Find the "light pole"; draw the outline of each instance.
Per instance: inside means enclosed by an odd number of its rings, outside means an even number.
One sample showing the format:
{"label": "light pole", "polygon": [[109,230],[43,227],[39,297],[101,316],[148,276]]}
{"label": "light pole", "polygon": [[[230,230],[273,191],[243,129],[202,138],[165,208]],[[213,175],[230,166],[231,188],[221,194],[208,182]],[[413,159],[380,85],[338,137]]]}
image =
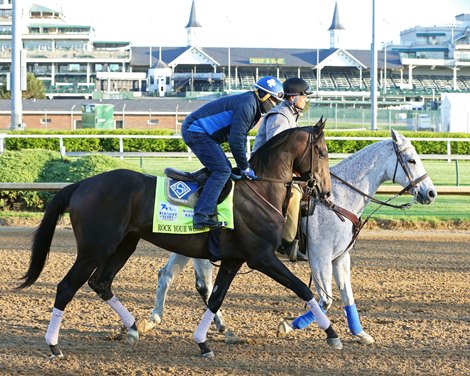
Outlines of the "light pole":
{"label": "light pole", "polygon": [[71,130],[74,130],[75,126],[74,128],[74,124],[73,111],[76,106],[76,104],[74,104],[71,108]]}
{"label": "light pole", "polygon": [[21,52],[22,48],[21,29],[20,25],[21,19],[21,14],[22,9],[20,4],[17,4],[19,0],[13,0],[12,3],[12,61],[10,70],[11,84],[11,119],[10,130],[17,130],[21,128],[23,120],[22,115],[23,110],[22,107],[21,75]]}
{"label": "light pole", "polygon": [[178,112],[179,104],[176,105],[175,114],[175,135],[178,134]]}
{"label": "light pole", "polygon": [[127,104],[128,103],[124,103],[122,110],[122,127],[124,130],[125,126],[125,108]]}
{"label": "light pole", "polygon": [[228,47],[228,90],[230,94],[231,88],[231,49],[232,48]]}
{"label": "light pole", "polygon": [[371,110],[371,130],[376,132],[377,128],[377,53],[375,37],[375,32],[376,28],[375,21],[376,15],[375,4],[375,0],[372,0],[372,34],[371,53],[372,59],[371,63],[370,86]]}
{"label": "light pole", "polygon": [[387,93],[387,42],[385,42],[383,43],[384,53],[384,86],[383,91],[385,96]]}

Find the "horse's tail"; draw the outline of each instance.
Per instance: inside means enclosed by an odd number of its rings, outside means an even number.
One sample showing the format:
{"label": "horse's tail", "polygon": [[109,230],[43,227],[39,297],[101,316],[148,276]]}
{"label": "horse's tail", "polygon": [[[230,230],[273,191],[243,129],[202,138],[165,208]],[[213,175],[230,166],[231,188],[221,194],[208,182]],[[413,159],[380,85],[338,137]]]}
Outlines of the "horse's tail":
{"label": "horse's tail", "polygon": [[59,191],[48,205],[42,220],[38,228],[35,230],[29,268],[25,275],[21,279],[25,280],[18,288],[23,288],[31,286],[38,278],[44,268],[47,257],[50,251],[52,240],[58,220],[62,217],[68,207],[72,195],[79,185],[79,183],[75,183],[67,186]]}

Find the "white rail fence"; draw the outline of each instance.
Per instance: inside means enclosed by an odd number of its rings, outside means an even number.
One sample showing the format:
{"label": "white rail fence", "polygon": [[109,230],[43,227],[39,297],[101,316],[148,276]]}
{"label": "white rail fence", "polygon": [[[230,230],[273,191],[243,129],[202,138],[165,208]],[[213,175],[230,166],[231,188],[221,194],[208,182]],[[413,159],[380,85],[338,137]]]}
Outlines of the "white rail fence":
{"label": "white rail fence", "polygon": [[[0,133],[0,153],[6,151],[5,140],[9,138],[32,138],[55,139],[59,140],[59,151],[62,156],[83,156],[97,152],[68,152],[64,145],[64,139],[82,138],[115,139],[119,139],[119,151],[111,152],[99,152],[97,153],[119,158],[123,159],[125,157],[185,157],[190,159],[194,156],[188,147],[187,152],[128,152],[124,151],[124,139],[182,139],[181,135],[25,135]],[[419,156],[424,159],[446,160],[450,162],[453,160],[470,160],[470,155],[459,155],[451,153],[451,142],[470,142],[470,138],[418,138],[408,137],[409,140],[419,142],[446,142],[446,154],[439,155],[433,154],[423,154]],[[388,137],[357,137],[335,136],[333,137],[326,137],[327,140],[347,140],[370,141],[378,141],[386,139]],[[331,159],[343,159],[351,154],[332,153],[329,155]],[[249,154],[251,150],[251,142],[255,136],[249,136],[247,142],[247,153]]]}
{"label": "white rail fence", "polygon": [[[98,152],[101,154],[123,159],[125,157],[137,157],[141,158],[152,157],[181,157],[192,159],[194,156],[189,148],[184,152],[128,152],[124,151],[124,139],[181,139],[181,135],[29,135],[7,134],[0,134],[0,153],[6,152],[5,141],[9,138],[34,138],[59,139],[59,151],[62,156],[68,156],[73,157],[91,154],[96,154],[96,152],[67,152],[64,144],[64,140],[70,138],[94,138],[103,139],[110,138],[119,140],[119,151],[111,152]],[[447,148],[447,153],[442,155],[430,154],[423,154],[419,156],[423,159],[434,160],[446,160],[450,163],[453,159],[457,164],[459,160],[470,160],[470,155],[457,155],[451,153],[451,142],[470,142],[470,138],[418,138],[408,137],[409,140],[419,142],[427,141],[430,142],[446,142]],[[57,191],[69,183],[0,183],[0,190],[42,190]],[[447,195],[470,195],[470,187],[460,186],[443,186],[437,187],[438,194]],[[326,137],[327,140],[344,140],[377,141],[388,139],[385,137],[338,137]],[[397,193],[399,191],[398,187],[386,186],[380,188],[378,193],[389,194]],[[330,159],[343,159],[352,154],[334,153],[329,154]],[[250,153],[251,149],[251,142],[255,136],[249,136],[247,142],[247,152]]]}

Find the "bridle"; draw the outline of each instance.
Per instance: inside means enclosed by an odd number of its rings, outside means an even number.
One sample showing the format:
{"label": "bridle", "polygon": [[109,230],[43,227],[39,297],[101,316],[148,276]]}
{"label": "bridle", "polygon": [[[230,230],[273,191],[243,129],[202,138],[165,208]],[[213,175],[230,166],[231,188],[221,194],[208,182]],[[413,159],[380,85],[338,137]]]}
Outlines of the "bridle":
{"label": "bridle", "polygon": [[[299,159],[294,166],[294,170],[298,170],[300,166],[305,159],[309,154],[310,158],[309,170],[299,173],[299,176],[293,176],[292,179],[286,180],[272,178],[268,177],[258,176],[257,181],[263,181],[268,182],[281,183],[285,185],[287,189],[286,196],[282,206],[282,216],[285,217],[287,212],[288,205],[291,193],[293,183],[306,182],[306,195],[315,198],[320,195],[320,188],[315,178],[315,175],[312,169],[315,156],[314,149],[317,143],[323,134],[323,128],[318,133],[314,135],[314,127],[310,127],[308,131],[308,140],[305,148]],[[253,188],[251,184],[247,184],[249,188],[271,206],[269,202]],[[248,183],[246,179],[244,183]]]}
{"label": "bridle", "polygon": [[[297,168],[295,165],[293,169],[297,170],[306,157],[309,151],[310,153],[310,157],[309,170],[299,174],[299,176],[293,177],[293,182],[307,182],[307,192],[306,192],[308,196],[316,197],[320,193],[320,189],[315,178],[312,168],[314,161],[314,150],[315,146],[322,136],[323,134],[323,129],[318,132],[314,139],[313,130],[313,126],[309,131],[309,139],[305,149],[302,155],[297,163]],[[321,152],[319,158],[323,158]]]}
{"label": "bridle", "polygon": [[411,171],[408,165],[404,162],[403,157],[398,148],[397,144],[394,141],[393,145],[395,153],[397,157],[397,160],[392,180],[393,183],[395,183],[395,179],[399,163],[404,171],[408,179],[409,183],[406,187],[401,190],[398,195],[401,195],[406,192],[410,192],[411,188],[415,188],[421,181],[428,177],[428,174],[426,173],[414,180],[413,180],[412,176]]}
{"label": "bridle", "polygon": [[405,187],[393,197],[385,201],[378,200],[374,197],[367,194],[333,173],[329,172],[331,176],[342,183],[363,196],[369,198],[373,202],[381,206],[386,206],[398,209],[406,209],[410,207],[412,203],[408,203],[399,205],[390,204],[389,201],[402,195],[406,192],[410,192],[412,188],[415,188],[422,181],[428,177],[428,174],[426,173],[416,179],[413,179],[411,171],[405,162],[404,163],[403,157],[395,142],[393,144],[394,149],[397,159],[392,180],[394,184],[399,164],[402,167],[404,172],[408,179],[409,184]]}

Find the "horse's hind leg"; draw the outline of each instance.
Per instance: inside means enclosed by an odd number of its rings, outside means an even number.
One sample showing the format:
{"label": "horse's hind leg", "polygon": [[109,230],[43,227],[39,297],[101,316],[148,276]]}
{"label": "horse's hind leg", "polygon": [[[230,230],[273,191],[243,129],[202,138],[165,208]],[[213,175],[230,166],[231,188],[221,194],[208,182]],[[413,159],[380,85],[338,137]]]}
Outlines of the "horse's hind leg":
{"label": "horse's hind leg", "polygon": [[[149,318],[149,322],[146,326],[146,330],[153,329],[156,325],[161,323],[162,319],[167,295],[172,283],[176,277],[186,266],[191,258],[179,254],[173,253],[165,265],[158,273],[158,282],[155,299],[155,305]],[[196,288],[207,307],[209,297],[212,290],[212,265],[209,260],[197,259],[192,259],[196,277]],[[225,325],[220,311],[218,311],[214,319],[216,325],[219,332],[225,332]]]}
{"label": "horse's hind leg", "polygon": [[364,331],[360,322],[359,314],[356,306],[354,300],[350,276],[350,256],[349,252],[345,252],[342,256],[333,262],[333,274],[340,293],[347,319],[349,329],[352,335],[356,337],[362,344],[372,344],[374,341],[373,337]]}
{"label": "horse's hind leg", "polygon": [[72,299],[80,287],[82,286],[92,273],[96,266],[96,261],[88,257],[87,257],[85,258],[77,258],[77,259],[67,274],[58,285],[53,309],[49,325],[45,337],[46,342],[49,346],[52,353],[51,358],[61,358],[64,356],[58,346],[58,340],[60,328],[65,308]]}
{"label": "horse's hind leg", "polygon": [[[196,282],[196,288],[203,300],[207,307],[208,304],[208,300],[213,290],[212,275],[213,266],[209,260],[201,259],[193,259],[193,264],[195,272]],[[220,310],[218,310],[214,318],[214,321],[218,331],[222,334],[225,330],[225,323],[222,314]]]}
{"label": "horse's hind leg", "polygon": [[163,317],[164,308],[168,291],[174,279],[187,265],[190,259],[189,257],[173,253],[163,268],[158,271],[158,282],[155,297],[155,305],[149,318],[149,328],[152,328],[152,325],[160,324]]}
{"label": "horse's hind leg", "polygon": [[138,340],[138,332],[134,316],[130,313],[113,293],[111,289],[114,278],[124,265],[135,250],[140,238],[134,235],[127,235],[121,242],[116,249],[95,271],[88,281],[89,286],[118,314],[122,321],[124,326],[128,329],[128,341],[131,345],[135,345]]}

